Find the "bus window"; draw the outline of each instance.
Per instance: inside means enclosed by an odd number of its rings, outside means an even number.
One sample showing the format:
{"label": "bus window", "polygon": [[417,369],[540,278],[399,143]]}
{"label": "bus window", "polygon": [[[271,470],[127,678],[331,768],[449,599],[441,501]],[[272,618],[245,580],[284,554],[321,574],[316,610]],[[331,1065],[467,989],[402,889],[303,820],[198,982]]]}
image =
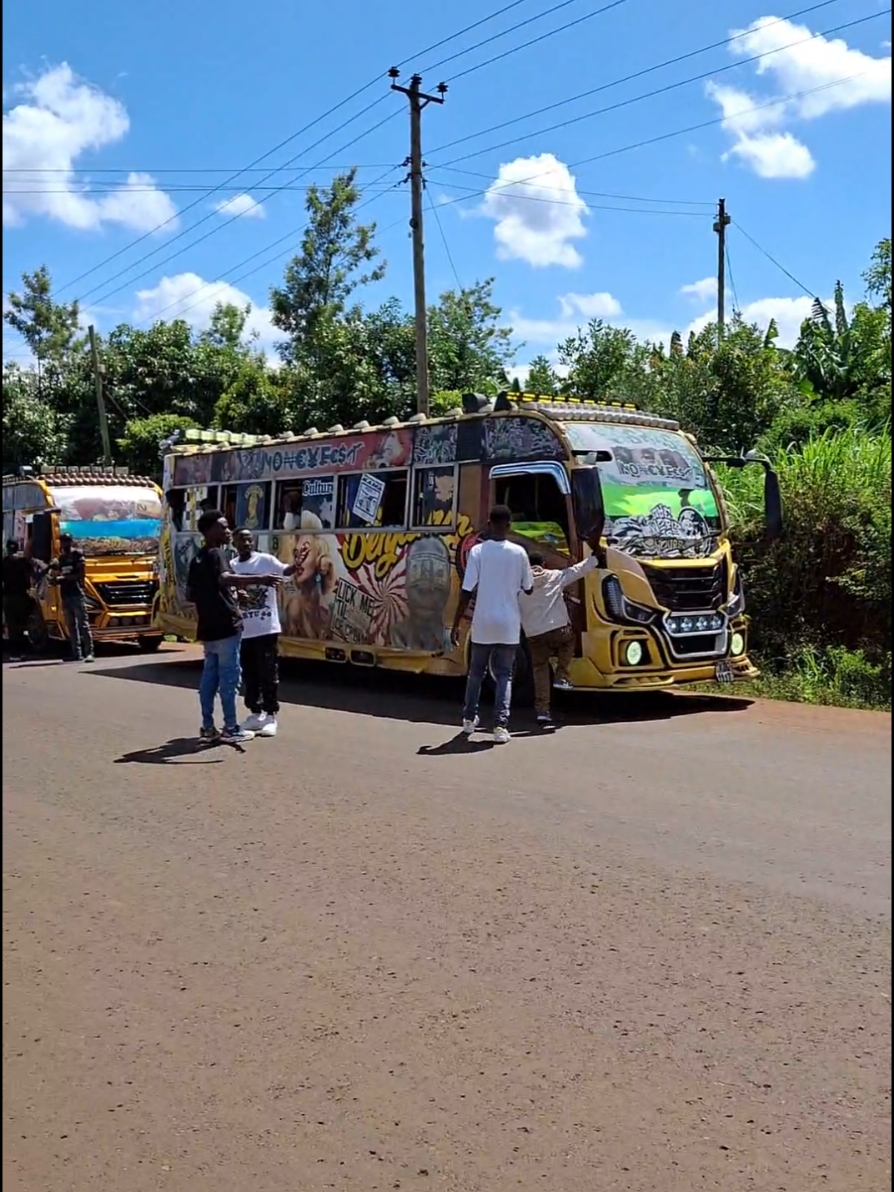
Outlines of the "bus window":
{"label": "bus window", "polygon": [[183,524],[186,505],[186,494],[185,490],[179,489],[171,489],[166,494],[166,500],[171,512],[171,517],[174,528],[177,532],[183,531]]}
{"label": "bus window", "polygon": [[274,528],[288,532],[296,532],[301,526],[302,515],[305,515],[305,526],[309,528],[331,530],[334,526],[334,503],[335,481],[333,475],[297,480],[282,481],[278,484]]}
{"label": "bus window", "polygon": [[416,469],[415,475],[412,526],[449,526],[453,524],[456,487],[455,469],[452,465]]}
{"label": "bus window", "polygon": [[237,498],[237,485],[221,486],[221,503],[220,508],[230,527],[236,529]]}
{"label": "bus window", "polygon": [[239,485],[237,490],[236,519],[233,525],[233,529],[242,528],[255,532],[268,530],[270,518],[270,504],[271,482],[254,481],[249,483]]}
{"label": "bus window", "polygon": [[338,484],[338,503],[337,526],[344,529],[372,528],[403,528],[405,524],[408,487],[408,471],[402,470],[349,475],[341,477]]}
{"label": "bus window", "polygon": [[37,513],[28,527],[30,538],[31,557],[44,563],[50,563],[52,556],[52,514],[48,513]]}
{"label": "bus window", "polygon": [[500,478],[496,484],[496,503],[507,505],[511,511],[514,532],[546,547],[564,553],[569,553],[569,524],[566,498],[551,475],[530,473]]}

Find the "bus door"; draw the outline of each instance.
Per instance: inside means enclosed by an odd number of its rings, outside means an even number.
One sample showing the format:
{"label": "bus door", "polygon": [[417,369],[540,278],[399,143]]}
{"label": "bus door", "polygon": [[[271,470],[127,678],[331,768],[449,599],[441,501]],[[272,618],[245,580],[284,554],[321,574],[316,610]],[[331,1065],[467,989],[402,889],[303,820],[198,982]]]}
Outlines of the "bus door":
{"label": "bus door", "polygon": [[[557,461],[537,461],[524,463],[495,465],[490,471],[490,504],[505,504],[512,513],[512,539],[529,550],[543,554],[547,569],[564,569],[580,558],[580,547],[571,505],[571,487],[566,469]],[[583,598],[583,584],[577,583],[565,590],[565,598],[575,636],[575,654],[581,654],[581,636],[587,626]]]}

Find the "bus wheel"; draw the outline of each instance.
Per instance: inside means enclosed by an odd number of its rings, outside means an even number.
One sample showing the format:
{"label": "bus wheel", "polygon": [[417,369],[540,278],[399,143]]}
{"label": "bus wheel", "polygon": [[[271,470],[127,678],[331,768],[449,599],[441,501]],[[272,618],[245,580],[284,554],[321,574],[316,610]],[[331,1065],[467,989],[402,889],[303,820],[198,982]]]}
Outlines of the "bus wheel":
{"label": "bus wheel", "polygon": [[27,628],[28,639],[32,650],[37,653],[42,653],[48,648],[50,639],[46,623],[40,609],[37,605],[33,605]]}
{"label": "bus wheel", "polygon": [[141,652],[148,653],[156,652],[160,647],[164,639],[162,636],[150,635],[142,635],[138,637],[138,646]]}

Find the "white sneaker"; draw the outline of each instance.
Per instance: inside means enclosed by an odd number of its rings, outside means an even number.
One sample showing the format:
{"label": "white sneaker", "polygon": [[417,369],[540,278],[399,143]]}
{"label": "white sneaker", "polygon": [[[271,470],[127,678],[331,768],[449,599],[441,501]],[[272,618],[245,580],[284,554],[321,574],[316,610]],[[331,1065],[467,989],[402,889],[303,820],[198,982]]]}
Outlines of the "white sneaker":
{"label": "white sneaker", "polygon": [[493,731],[493,741],[497,744],[504,744],[509,742],[511,738],[508,728],[501,726],[497,726]]}
{"label": "white sneaker", "polygon": [[242,726],[245,730],[255,732],[259,731],[267,722],[268,718],[266,712],[260,712],[252,714],[245,719]]}
{"label": "white sneaker", "polygon": [[466,735],[472,735],[478,728],[480,721],[478,715],[473,719],[464,719],[462,725],[462,732]]}
{"label": "white sneaker", "polygon": [[265,718],[260,728],[256,734],[263,738],[267,738],[274,737],[277,733],[278,726],[275,717],[265,713]]}

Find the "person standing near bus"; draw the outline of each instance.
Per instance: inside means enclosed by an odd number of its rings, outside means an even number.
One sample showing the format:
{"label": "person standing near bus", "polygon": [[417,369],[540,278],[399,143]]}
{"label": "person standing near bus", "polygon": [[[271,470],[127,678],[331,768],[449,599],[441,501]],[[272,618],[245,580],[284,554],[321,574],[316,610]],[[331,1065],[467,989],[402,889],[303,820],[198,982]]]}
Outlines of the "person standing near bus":
{"label": "person standing near bus", "polygon": [[268,577],[283,579],[292,575],[296,569],[294,564],[285,564],[271,554],[256,551],[254,535],[248,529],[239,529],[233,537],[238,556],[231,563],[232,570],[241,577],[255,577],[255,585],[244,589],[241,607],[243,623],[240,653],[244,687],[244,701],[251,714],[243,727],[262,737],[273,737],[277,734],[278,696],[278,642],[281,626],[276,589],[262,582]]}
{"label": "person standing near bus", "polygon": [[19,552],[18,542],[13,538],[7,541],[2,570],[3,608],[7,627],[9,646],[14,655],[20,655],[26,644],[26,633],[30,617],[31,607],[30,591],[31,583],[31,565],[29,560]]}
{"label": "person standing near bus", "polygon": [[[203,538],[202,546],[190,565],[186,595],[197,611],[197,638],[203,645],[204,663],[199,692],[202,721],[199,739],[211,743],[241,744],[254,738],[254,733],[241,727],[238,722],[236,701],[240,679],[240,644],[243,622],[235,591],[253,585],[264,584],[274,586],[279,582],[274,576],[249,578],[237,576],[232,570],[223,548],[231,541],[231,532],[224,514],[218,510],[208,510],[199,517],[197,527]],[[222,733],[214,726],[215,699],[219,694],[225,724]]]}
{"label": "person standing near bus", "polygon": [[491,508],[488,523],[489,535],[487,540],[476,544],[469,554],[451,634],[452,645],[458,646],[460,622],[474,593],[475,602],[470,633],[471,642],[462,729],[467,736],[473,734],[479,726],[479,706],[482,683],[489,664],[495,681],[495,720],[492,739],[499,744],[508,742],[513,670],[521,632],[519,600],[522,593],[531,593],[534,581],[527,553],[522,546],[507,541],[511,525],[511,512],[504,504]]}
{"label": "person standing near bus", "polygon": [[65,620],[68,629],[73,659],[78,662],[83,661],[90,663],[94,661],[94,649],[86,603],[85,580],[86,567],[84,554],[74,548],[72,534],[65,533],[60,536],[60,554],[49,566],[49,581],[58,586]]}
{"label": "person standing near bus", "polygon": [[559,689],[570,689],[569,667],[573,657],[574,635],[564,596],[565,589],[591,571],[605,566],[605,554],[601,545],[602,525],[591,531],[586,541],[592,553],[584,560],[563,569],[545,568],[543,555],[532,551],[529,557],[533,574],[533,592],[522,596],[520,604],[522,624],[532,664],[535,700],[535,715],[540,729],[551,730],[554,726],[551,713],[551,678],[550,659],[555,655],[557,662],[555,679],[552,685]]}

